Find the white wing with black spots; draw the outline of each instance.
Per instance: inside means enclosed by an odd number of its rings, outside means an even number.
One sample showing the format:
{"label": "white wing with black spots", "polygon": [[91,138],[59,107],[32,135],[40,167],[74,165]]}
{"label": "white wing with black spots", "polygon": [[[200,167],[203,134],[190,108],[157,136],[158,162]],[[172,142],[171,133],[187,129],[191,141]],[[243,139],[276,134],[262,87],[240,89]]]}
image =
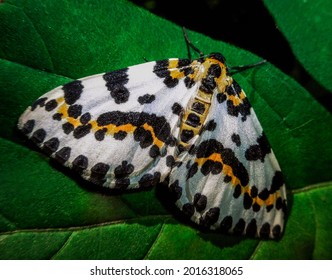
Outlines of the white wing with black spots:
{"label": "white wing with black spots", "polygon": [[[172,170],[170,176],[170,188],[174,195],[177,205],[191,220],[200,225],[225,232],[270,238],[278,238],[283,230],[284,224],[284,213],[286,206],[286,193],[279,165],[273,153],[254,112],[240,87],[234,82],[225,89],[226,93],[219,93],[215,92],[210,109],[201,133],[188,152],[181,153],[177,159],[178,164]],[[242,95],[242,103],[234,100],[229,93],[234,93],[233,97]],[[239,109],[244,103],[246,108]]]}
{"label": "white wing with black spots", "polygon": [[26,110],[19,120],[18,127],[36,144],[49,155],[64,165],[79,173],[84,178],[96,184],[112,188],[134,188],[151,186],[163,180],[169,174],[170,168],[167,164],[166,159],[168,154],[174,154],[176,139],[179,129],[179,112],[174,111],[175,107],[185,107],[196,88],[187,89],[183,79],[178,81],[176,87],[169,87],[159,75],[164,71],[171,72],[164,68],[162,63],[150,62],[113,72],[92,76],[77,80],[55,89],[45,94]]}

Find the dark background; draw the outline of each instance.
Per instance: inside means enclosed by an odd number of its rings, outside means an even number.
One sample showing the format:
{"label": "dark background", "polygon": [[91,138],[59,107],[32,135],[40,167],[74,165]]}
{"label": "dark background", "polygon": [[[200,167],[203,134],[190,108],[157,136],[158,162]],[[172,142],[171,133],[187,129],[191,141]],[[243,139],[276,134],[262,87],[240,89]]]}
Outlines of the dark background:
{"label": "dark background", "polygon": [[297,60],[293,54],[291,49],[287,41],[276,25],[273,18],[265,7],[263,1],[259,0],[202,0],[198,1],[164,0],[129,0],[132,2],[148,10],[157,15],[173,22],[179,25],[206,35],[215,39],[226,42],[250,51],[267,60],[296,80],[304,87],[325,107],[332,113],[332,99],[331,94],[314,80],[311,77]]}

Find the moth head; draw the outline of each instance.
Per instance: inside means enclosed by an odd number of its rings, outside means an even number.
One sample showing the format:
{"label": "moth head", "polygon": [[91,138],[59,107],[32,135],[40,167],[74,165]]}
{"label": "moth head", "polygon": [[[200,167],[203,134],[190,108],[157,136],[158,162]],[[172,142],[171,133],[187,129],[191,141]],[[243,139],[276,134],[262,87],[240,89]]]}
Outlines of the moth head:
{"label": "moth head", "polygon": [[225,58],[221,53],[215,52],[216,53],[211,53],[208,57],[208,58],[212,58],[217,60],[223,64],[227,63],[226,62],[226,59]]}

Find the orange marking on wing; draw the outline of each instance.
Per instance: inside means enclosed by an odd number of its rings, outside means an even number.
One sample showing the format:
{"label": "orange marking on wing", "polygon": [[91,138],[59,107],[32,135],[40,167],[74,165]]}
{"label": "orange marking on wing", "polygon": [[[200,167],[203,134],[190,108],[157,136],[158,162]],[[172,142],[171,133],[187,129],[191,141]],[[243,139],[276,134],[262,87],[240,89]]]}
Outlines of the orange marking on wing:
{"label": "orange marking on wing", "polygon": [[171,69],[179,67],[178,66],[178,59],[173,59],[175,60],[169,60],[168,70],[169,69]]}
{"label": "orange marking on wing", "polygon": [[103,127],[99,127],[97,121],[96,120],[92,120],[89,122],[91,125],[91,129],[94,131],[96,131],[102,128]]}
{"label": "orange marking on wing", "polygon": [[229,95],[227,95],[228,100],[231,100],[232,101],[234,106],[238,106],[238,105],[242,104],[243,100],[247,97],[246,96],[242,90],[239,96]]}
{"label": "orange marking on wing", "polygon": [[230,177],[231,177],[231,183],[232,187],[236,187],[237,185],[241,185],[241,194],[243,194],[248,193],[249,195],[253,200],[252,205],[256,202],[259,206],[263,206],[265,204],[266,206],[273,205],[275,202],[280,196],[280,191],[278,191],[274,193],[269,195],[269,197],[265,200],[262,199],[257,196],[253,199],[251,193],[251,189],[249,185],[243,186],[242,186],[240,180],[235,176],[233,172],[232,167],[228,165],[223,163],[221,156],[219,153],[214,153],[209,156],[210,157],[196,159],[198,166],[202,167],[202,166],[207,160],[211,160],[216,162],[220,162],[223,166],[222,172],[226,175]]}
{"label": "orange marking on wing", "polygon": [[157,138],[155,133],[153,127],[147,124],[148,123],[143,123],[145,124],[143,125],[144,129],[150,131],[152,135],[153,141],[153,143],[159,147],[160,148],[162,148],[164,144],[164,143]]}
{"label": "orange marking on wing", "polygon": [[196,160],[196,161],[200,167],[207,161],[209,160],[221,163],[223,167],[222,172],[226,175],[232,178],[231,181],[233,187],[234,187],[239,184],[243,189],[243,187],[241,184],[239,179],[234,175],[232,167],[226,164],[224,164],[220,154],[218,153],[212,153],[209,157],[205,158],[201,158]]}
{"label": "orange marking on wing", "polygon": [[168,68],[170,72],[170,76],[174,79],[179,79],[184,77],[184,73],[179,71],[177,68],[178,66],[178,60],[176,59],[172,60],[169,60],[169,63]]}
{"label": "orange marking on wing", "polygon": [[133,133],[136,128],[136,127],[130,124],[128,124],[117,126],[113,124],[110,124],[104,127],[108,128],[107,129],[107,133],[112,135],[119,132],[120,131],[124,131],[128,133]]}
{"label": "orange marking on wing", "polygon": [[170,76],[174,79],[180,79],[184,77],[184,73],[177,70],[174,70],[170,71]]}
{"label": "orange marking on wing", "polygon": [[61,114],[62,116],[62,118],[67,118],[68,116],[68,105],[65,103],[63,104],[59,107],[57,112]]}
{"label": "orange marking on wing", "polygon": [[[81,124],[79,120],[72,117],[69,117],[68,112],[68,108],[69,106],[65,103],[63,103],[59,108],[57,112],[61,114],[61,118],[64,119],[66,119],[66,121],[72,124],[75,128]],[[57,101],[60,99],[61,99],[60,97]]]}
{"label": "orange marking on wing", "polygon": [[73,125],[74,125],[75,128],[80,125],[81,125],[80,121],[77,119],[71,117],[67,117],[67,121]]}
{"label": "orange marking on wing", "polygon": [[[107,130],[106,134],[110,135],[114,135],[114,134],[119,132],[120,131],[124,131],[128,133],[134,133],[134,132],[137,127],[131,124],[126,124],[118,126],[111,124],[104,126],[99,126],[97,122],[93,120],[89,122],[91,124],[93,132],[94,131],[96,131],[100,129],[106,128]],[[153,139],[153,144],[157,145],[160,148],[162,148],[164,144],[165,143],[157,138],[155,133],[153,127],[146,123],[142,126],[145,130],[150,131]]]}
{"label": "orange marking on wing", "polygon": [[[106,128],[107,130],[106,134],[113,135],[119,132],[120,131],[124,131],[128,133],[134,133],[134,132],[137,127],[131,124],[125,124],[117,126],[115,124],[111,124],[104,126],[99,126],[96,120],[92,120],[88,122],[91,126],[92,131],[96,131],[101,129]],[[75,128],[81,124],[80,120],[72,117],[69,117],[68,113],[68,109],[69,107],[67,103],[64,103],[59,107],[57,112],[61,114],[62,119],[64,119],[68,122],[72,124]],[[161,148],[164,146],[164,142],[158,139],[155,133],[154,128],[146,123],[144,123],[143,128],[151,133],[153,140],[153,144]],[[61,97],[57,99],[57,102],[60,103],[64,102],[64,99],[65,98]]]}

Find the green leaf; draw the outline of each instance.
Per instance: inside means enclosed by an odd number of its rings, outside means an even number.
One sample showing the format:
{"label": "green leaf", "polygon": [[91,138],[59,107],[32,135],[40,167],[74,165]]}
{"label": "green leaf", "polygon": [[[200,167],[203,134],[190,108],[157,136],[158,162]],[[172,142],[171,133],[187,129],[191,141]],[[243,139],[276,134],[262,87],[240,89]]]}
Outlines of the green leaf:
{"label": "green leaf", "polygon": [[[9,0],[0,5],[0,34],[0,92],[2,101],[0,105],[0,259],[174,259],[208,259],[289,258],[293,259],[310,258],[332,258],[332,245],[328,238],[332,231],[332,226],[328,219],[331,212],[332,199],[331,184],[321,184],[316,187],[305,187],[315,184],[332,180],[330,165],[332,161],[332,130],[332,117],[311,95],[294,81],[269,63],[233,76],[245,90],[268,137],[284,173],[287,187],[291,194],[290,212],[283,238],[279,241],[267,241],[202,232],[181,220],[177,212],[168,204],[166,190],[158,186],[148,191],[113,195],[87,183],[55,164],[28,143],[15,129],[18,117],[38,97],[53,88],[73,79],[120,68],[144,62],[143,56],[152,61],[172,57],[186,57],[186,47],[182,34],[181,28],[125,1],[100,0],[96,1],[19,1]],[[261,60],[248,52],[190,31],[191,41],[206,53],[218,51],[224,54],[230,65],[249,64]]]}
{"label": "green leaf", "polygon": [[318,82],[327,89],[332,91],[332,67],[330,62],[332,55],[332,13],[332,2],[329,0],[319,0],[315,1],[299,0],[288,1],[286,0],[275,1],[271,0],[263,0],[266,6],[274,18],[278,27],[282,32],[288,41],[296,57],[304,67],[314,78]]}

